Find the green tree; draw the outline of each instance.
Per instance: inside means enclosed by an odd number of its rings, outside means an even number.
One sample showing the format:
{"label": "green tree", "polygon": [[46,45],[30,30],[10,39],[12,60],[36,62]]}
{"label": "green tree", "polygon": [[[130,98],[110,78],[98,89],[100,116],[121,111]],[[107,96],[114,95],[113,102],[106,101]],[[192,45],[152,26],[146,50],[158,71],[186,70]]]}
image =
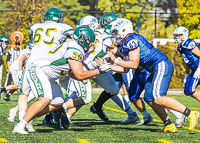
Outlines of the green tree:
{"label": "green tree", "polygon": [[[77,1],[79,0],[61,0],[61,10],[63,10],[63,13],[71,20],[76,23],[78,21],[83,17],[89,14],[90,13],[84,13],[79,11],[83,11],[90,10],[90,6],[88,5],[82,5]],[[66,11],[72,11],[70,12],[64,12]]]}
{"label": "green tree", "polygon": [[[134,29],[136,30],[139,16],[141,14],[137,13],[132,13],[135,12],[139,12],[143,9],[142,8],[147,1],[148,0],[99,0],[99,9],[105,13],[110,12],[114,12],[120,17],[124,17],[130,19],[132,21]],[[147,17],[152,17],[150,18],[154,17],[149,14],[143,14],[140,23],[141,21],[141,24],[149,18]],[[152,6],[153,5],[147,4],[143,12],[148,12]]]}
{"label": "green tree", "polygon": [[[200,27],[199,23],[200,19],[200,14],[181,14],[179,15],[178,24],[179,26],[183,26],[187,28],[189,31],[189,38],[195,39],[199,39],[200,37]],[[200,13],[200,4],[199,6],[200,0],[177,0],[178,8],[178,12],[181,13]]]}

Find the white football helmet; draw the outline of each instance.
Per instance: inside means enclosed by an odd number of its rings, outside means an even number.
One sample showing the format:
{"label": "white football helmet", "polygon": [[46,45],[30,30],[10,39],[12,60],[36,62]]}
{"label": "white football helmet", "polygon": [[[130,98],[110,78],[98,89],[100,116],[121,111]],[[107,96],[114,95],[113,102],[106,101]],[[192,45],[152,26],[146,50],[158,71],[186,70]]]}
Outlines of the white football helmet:
{"label": "white football helmet", "polygon": [[84,17],[80,20],[80,26],[86,26],[92,29],[93,30],[97,29],[98,27],[98,20],[93,16],[89,15]]}
{"label": "white football helmet", "polygon": [[[189,33],[189,29],[188,31],[185,27],[181,26],[179,27],[177,27],[174,32],[173,34],[175,37],[174,38],[176,43],[180,43],[179,44],[183,42],[188,39]],[[177,39],[177,35],[182,35],[182,38],[181,39]]]}
{"label": "white football helmet", "polygon": [[132,33],[134,32],[132,22],[129,20],[125,18],[118,18],[118,19],[110,23],[111,26],[110,31],[113,35],[114,33],[117,43],[121,42],[121,41],[127,34]]}

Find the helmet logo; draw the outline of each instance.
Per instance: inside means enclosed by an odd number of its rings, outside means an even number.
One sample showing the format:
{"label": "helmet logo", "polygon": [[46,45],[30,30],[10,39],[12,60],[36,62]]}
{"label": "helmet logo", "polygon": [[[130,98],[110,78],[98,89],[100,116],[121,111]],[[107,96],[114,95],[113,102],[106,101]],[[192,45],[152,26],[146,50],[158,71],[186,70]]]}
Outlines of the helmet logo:
{"label": "helmet logo", "polygon": [[87,44],[88,46],[90,42],[90,37],[87,35],[85,35],[81,33],[79,33],[79,38],[78,38],[80,43],[84,45],[84,40]]}
{"label": "helmet logo", "polygon": [[97,20],[93,18],[91,22],[97,23]]}
{"label": "helmet logo", "polygon": [[125,22],[123,21],[118,21],[115,25],[114,27],[117,28],[121,27],[119,26],[124,26],[125,24]]}
{"label": "helmet logo", "polygon": [[112,21],[110,17],[106,17],[102,19],[102,24],[105,25],[111,23]]}

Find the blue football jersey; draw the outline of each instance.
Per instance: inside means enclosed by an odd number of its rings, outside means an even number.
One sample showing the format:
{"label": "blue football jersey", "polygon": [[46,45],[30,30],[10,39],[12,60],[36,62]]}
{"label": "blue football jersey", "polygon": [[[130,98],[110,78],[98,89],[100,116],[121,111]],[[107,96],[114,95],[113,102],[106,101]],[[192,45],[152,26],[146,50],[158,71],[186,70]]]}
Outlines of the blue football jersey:
{"label": "blue football jersey", "polygon": [[140,60],[139,67],[141,67],[147,70],[148,71],[152,72],[153,70],[159,62],[163,61],[168,59],[168,57],[153,46],[146,38],[141,35],[136,33],[132,33],[127,37],[122,46],[125,51],[127,51],[127,54],[129,53],[129,51],[136,49],[139,45],[140,49]]}
{"label": "blue football jersey", "polygon": [[185,42],[178,45],[177,49],[180,53],[181,54],[183,59],[188,66],[190,67],[193,72],[196,71],[197,68],[199,63],[199,59],[198,56],[197,56],[191,52],[195,47],[199,47],[198,46],[194,40],[190,39],[186,40]]}

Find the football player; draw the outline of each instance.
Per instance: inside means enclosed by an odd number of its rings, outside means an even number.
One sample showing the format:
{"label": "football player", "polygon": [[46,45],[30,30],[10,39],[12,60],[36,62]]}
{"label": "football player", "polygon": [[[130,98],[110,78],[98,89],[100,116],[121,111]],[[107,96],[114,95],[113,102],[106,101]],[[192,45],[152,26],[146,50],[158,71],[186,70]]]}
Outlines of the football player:
{"label": "football player", "polygon": [[[27,59],[26,67],[29,67],[31,62],[43,56],[43,54],[51,50],[51,49],[56,47],[62,43],[73,34],[73,29],[72,27],[68,25],[63,23],[63,14],[58,8],[52,7],[53,8],[49,8],[45,13],[44,18],[44,23],[37,23],[30,27],[30,38],[33,43],[33,48],[32,46],[31,54],[28,60]],[[18,101],[19,115],[21,119],[24,115],[27,109],[27,96],[25,95],[20,95]]]}
{"label": "football player", "polygon": [[[106,57],[108,58],[106,51],[108,47],[113,47],[112,37],[109,35],[105,33],[103,34],[99,33],[99,31],[96,32],[95,30],[98,28],[98,23],[97,19],[93,16],[84,16],[80,21],[80,25],[82,25],[87,26],[94,30],[95,32],[96,38],[96,44],[94,45],[94,49],[92,53],[88,54],[86,54],[86,57],[83,62],[84,66],[87,70],[91,70],[97,68],[97,65],[95,61],[95,60],[98,56],[99,58]],[[116,79],[113,78],[110,73],[104,73],[106,74],[99,75],[92,79],[94,81],[99,85],[105,89],[108,94],[115,95],[110,98],[123,110],[126,111],[129,117],[130,118],[131,118],[133,122],[137,119],[139,119],[139,118],[135,112],[133,111],[125,100],[120,94],[116,95],[118,92],[120,87],[118,81],[116,83]],[[91,83],[89,87],[88,85],[89,81],[87,83],[85,88],[83,88],[85,84],[81,84],[80,81],[75,81],[74,79],[75,87],[77,88],[74,88],[74,84],[70,84],[72,87],[67,88],[73,93],[72,89],[76,89],[75,92],[84,97],[87,102],[83,103],[87,104],[92,101],[91,100],[91,94],[92,92]],[[96,111],[95,108],[92,108],[93,112],[97,113],[99,117],[105,121],[109,120],[108,119],[107,117],[100,108],[101,112]],[[71,96],[67,98],[68,102],[65,102],[66,106],[63,108],[68,109],[70,107],[66,105],[69,104],[69,103]],[[75,113],[72,113],[72,110],[76,111],[74,109],[70,109],[71,110],[67,113],[68,117],[70,117]],[[85,91],[89,92],[89,94],[83,95],[83,93],[87,93]],[[85,89],[87,90],[83,91],[81,91]],[[71,113],[73,114],[69,114],[69,112]]]}
{"label": "football player", "polygon": [[[128,104],[120,94],[114,95],[114,96],[105,90],[101,94],[94,105],[92,105],[90,109],[92,113],[97,113],[101,119],[103,117],[107,119],[107,116],[103,113],[102,108],[103,104],[110,98],[123,110],[128,114],[128,118],[125,120],[119,122],[126,124],[131,123],[133,123],[139,120],[139,118],[133,111]],[[96,29],[97,34],[98,33],[102,33],[100,34],[105,35],[109,34],[109,32],[106,32],[106,28],[110,23],[118,18],[118,17],[116,14],[112,13],[108,13],[104,15],[103,15],[100,20],[100,24],[101,28]],[[138,108],[142,106],[143,108],[144,109],[140,110],[145,120],[145,124],[152,122],[153,119],[147,111],[141,99],[137,99],[139,100],[136,103],[135,101],[135,106]],[[118,86],[120,88],[123,82],[123,74],[113,72],[113,78],[115,79],[116,83]],[[105,52],[107,49],[111,49],[115,50],[117,48],[113,48],[106,48]],[[118,56],[121,56],[121,54],[118,50]],[[143,121],[142,119],[141,123]],[[98,83],[98,78],[97,81]],[[123,58],[122,56],[121,58]],[[96,81],[95,79],[94,81]],[[100,79],[99,81],[101,81]]]}
{"label": "football player", "polygon": [[[10,72],[14,83],[14,85],[9,85],[3,88],[1,88],[1,92],[5,92],[9,90],[17,90],[18,88],[18,83],[21,76],[19,75],[21,75],[23,66],[22,63],[25,63],[25,60],[30,56],[30,52],[32,51],[30,51],[32,46],[31,43],[33,42],[27,44],[27,48],[21,51],[20,53],[10,66],[9,69]],[[20,66],[18,65],[21,64]]]}
{"label": "football player", "polygon": [[[30,55],[33,44],[31,41],[27,44],[26,49],[22,50],[22,51],[18,57],[13,63],[10,67],[10,71],[14,82],[14,85],[10,85],[5,88],[5,90],[11,90],[16,89],[14,90],[18,89],[18,86],[21,78],[22,72],[24,68],[24,66],[26,62],[26,61]],[[10,109],[8,117],[7,116],[8,121],[13,122],[14,122],[14,120],[18,112],[18,105],[15,107]],[[26,125],[26,129],[30,132],[35,132],[35,131],[32,125],[32,121],[30,122],[28,122],[30,123]],[[28,102],[28,103],[34,99],[35,98],[32,92],[32,90],[29,94],[28,99],[27,98]],[[23,117],[19,116],[19,120],[23,119],[21,118]]]}
{"label": "football player", "polygon": [[[58,84],[55,80],[59,78],[64,75],[66,75],[72,72],[71,76],[78,80],[82,80],[93,77],[99,74],[106,72],[110,70],[108,65],[106,64],[97,69],[89,71],[83,71],[82,61],[84,57],[86,52],[91,48],[91,44],[95,42],[95,35],[93,31],[89,28],[84,26],[79,26],[81,27],[76,28],[72,37],[73,41],[65,42],[59,46],[54,48],[48,52],[38,59],[32,61],[28,67],[27,66],[24,73],[23,80],[21,94],[26,95],[30,94],[29,93],[31,89],[38,100],[29,107],[22,120],[17,123],[13,130],[13,133],[28,134],[24,129],[27,123],[36,117],[39,117],[45,114],[58,109],[61,107],[64,101],[62,92]],[[58,112],[61,119],[61,123],[64,128],[68,130],[69,122],[65,113],[64,115],[62,110],[61,112]],[[80,103],[80,100],[74,102]]]}
{"label": "football player", "polygon": [[148,85],[146,89],[151,90],[151,94],[148,94],[152,100],[152,103],[155,103],[160,106],[160,112],[162,111],[162,114],[159,114],[161,119],[164,121],[165,127],[163,130],[165,132],[176,132],[176,125],[172,124],[164,109],[165,108],[161,108],[163,106],[180,112],[187,116],[190,122],[189,130],[192,131],[197,124],[198,120],[198,111],[192,111],[179,102],[175,99],[167,96],[165,96],[167,92],[173,71],[173,63],[169,60],[167,56],[162,53],[151,44],[146,38],[141,35],[134,32],[132,23],[129,19],[121,18],[112,22],[109,29],[116,39],[117,42],[122,42],[123,49],[127,51],[127,55],[130,59],[128,61],[120,60],[116,59],[114,55],[110,52],[107,53],[110,55],[112,61],[113,61],[118,65],[111,65],[112,70],[119,72],[125,72],[125,68],[130,68],[135,70],[139,67],[143,68],[151,73],[147,83]]}
{"label": "football player", "polygon": [[[4,35],[0,35],[0,85],[1,87],[2,75],[3,71],[2,60],[2,56],[5,55],[5,48],[9,47],[8,46],[9,40],[7,36],[3,34]],[[1,98],[1,94],[0,96]]]}
{"label": "football player", "polygon": [[[182,26],[176,28],[173,34],[175,37],[175,42],[178,43],[177,51],[179,51],[183,59],[187,66],[186,67],[192,71],[188,76],[189,70],[186,69],[185,83],[184,94],[188,96],[190,96],[200,101],[200,94],[196,89],[200,82],[200,61],[199,63],[200,55],[200,51],[198,46],[196,42],[192,39],[188,39],[189,34],[189,30]],[[185,119],[184,117],[180,118],[177,117],[177,126],[180,127],[181,127]],[[176,117],[176,114],[175,115]]]}

